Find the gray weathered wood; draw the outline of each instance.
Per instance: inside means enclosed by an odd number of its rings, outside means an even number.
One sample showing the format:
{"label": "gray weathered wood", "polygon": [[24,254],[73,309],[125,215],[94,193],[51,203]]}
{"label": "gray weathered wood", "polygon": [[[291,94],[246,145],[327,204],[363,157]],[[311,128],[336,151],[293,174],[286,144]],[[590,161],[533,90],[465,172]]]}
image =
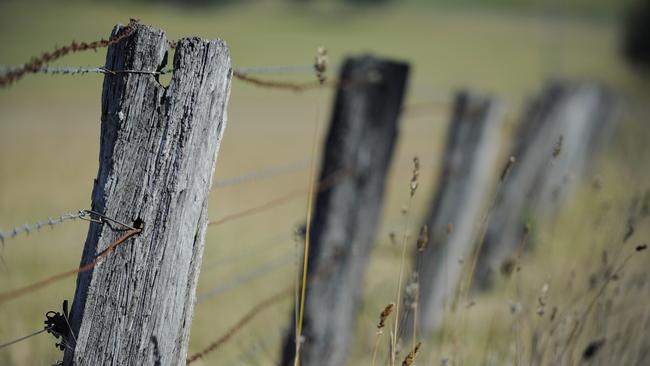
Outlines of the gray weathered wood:
{"label": "gray weathered wood", "polygon": [[[348,59],[343,66],[340,76],[342,83],[338,90],[322,163],[321,181],[337,175],[336,184],[319,192],[316,201],[311,232],[311,247],[309,255],[309,279],[306,293],[305,314],[300,359],[303,366],[344,366],[354,329],[364,272],[382,208],[385,182],[398,131],[398,121],[409,70],[408,65],[366,56]],[[285,342],[282,365],[293,365],[295,350],[293,327]]]}
{"label": "gray weathered wood", "polygon": [[556,81],[548,84],[539,97],[531,104],[519,131],[512,155],[517,159],[509,176],[499,190],[494,207],[490,214],[486,233],[481,248],[474,275],[474,284],[479,288],[490,287],[494,273],[499,271],[505,260],[513,255],[524,237],[524,228],[527,223],[535,224],[552,217],[561,203],[569,198],[579,183],[588,173],[592,164],[612,130],[617,110],[617,98],[605,88],[595,83],[583,81]]}
{"label": "gray weathered wood", "polygon": [[[165,89],[152,74],[119,73],[105,76],[103,87],[99,168],[92,195],[92,209],[126,223],[144,222],[144,231],[120,246],[91,271],[79,274],[71,318],[76,341],[68,336],[66,340],[72,348],[65,351],[65,363],[79,365],[180,365],[185,363],[197,283],[207,224],[207,202],[218,150],[226,124],[226,108],[230,90],[231,70],[228,47],[222,40],[209,41],[188,37],[177,42],[172,81]],[[110,70],[154,71],[163,67],[167,57],[167,41],[164,32],[137,24],[133,33],[126,41],[109,48],[105,67]],[[81,260],[82,264],[90,262],[122,233],[113,231],[109,226],[91,223]]]}
{"label": "gray weathered wood", "polygon": [[[418,329],[423,338],[430,336],[441,324],[445,310],[449,310],[449,306],[454,299],[461,277],[463,266],[458,259],[470,256],[479,229],[481,218],[494,181],[497,159],[499,151],[503,109],[499,102],[491,98],[468,92],[460,92],[456,97],[450,126],[448,130],[447,143],[443,157],[442,169],[437,190],[433,196],[430,211],[424,223],[428,228],[429,240],[423,250],[415,252],[413,269],[418,275],[419,280]],[[412,309],[407,309],[404,323],[404,333],[407,337],[412,334]]]}

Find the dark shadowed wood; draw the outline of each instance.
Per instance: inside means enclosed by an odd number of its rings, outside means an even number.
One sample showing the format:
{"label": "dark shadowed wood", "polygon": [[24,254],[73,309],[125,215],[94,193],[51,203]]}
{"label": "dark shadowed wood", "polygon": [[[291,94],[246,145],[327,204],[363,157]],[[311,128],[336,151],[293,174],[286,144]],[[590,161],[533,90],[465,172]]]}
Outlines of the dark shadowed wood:
{"label": "dark shadowed wood", "polygon": [[[498,102],[490,98],[467,92],[461,92],[456,96],[451,123],[448,130],[447,143],[443,158],[442,170],[436,192],[432,197],[431,209],[424,223],[428,228],[429,241],[422,251],[415,251],[413,270],[418,274],[420,288],[417,331],[423,339],[428,337],[441,323],[445,311],[453,300],[457,292],[464,266],[460,262],[460,258],[468,258],[475,242],[483,211],[498,169],[495,165],[499,150],[503,110]],[[403,330],[405,338],[411,338],[413,329],[413,309],[406,309]]]}
{"label": "dark shadowed wood", "polygon": [[[316,200],[311,231],[311,247],[309,255],[309,278],[314,278],[307,285],[303,333],[304,341],[301,347],[301,364],[305,366],[344,366],[355,325],[364,272],[369,253],[375,238],[376,229],[382,208],[385,181],[398,131],[398,121],[409,70],[408,65],[366,56],[346,60],[340,75],[342,84],[338,91],[324,153],[321,174],[321,180],[338,174],[339,178],[336,185],[319,193]],[[295,350],[293,326],[285,342],[282,365],[293,365]]]}
{"label": "dark shadowed wood", "polygon": [[[207,201],[219,147],[226,123],[226,105],[229,97],[231,70],[228,48],[222,40],[209,41],[190,37],[177,42],[172,80],[167,88],[161,86],[154,75],[121,73],[106,76],[103,85],[99,169],[92,195],[92,209],[126,223],[144,222],[143,232],[121,245],[92,270],[79,275],[71,317],[75,340],[67,336],[66,341],[74,349],[66,349],[65,364],[92,365],[184,365],[195,300],[195,291],[203,250],[207,218]],[[108,49],[106,68],[110,70],[155,71],[163,67],[167,57],[167,41],[164,32],[137,24],[133,33],[126,41]],[[87,264],[120,235],[105,224],[91,223],[81,261]]]}
{"label": "dark shadowed wood", "polygon": [[517,159],[509,176],[500,188],[493,209],[490,213],[487,229],[478,259],[474,276],[474,284],[479,288],[489,287],[495,274],[509,266],[502,266],[508,258],[512,258],[524,243],[532,238],[523,234],[527,223],[535,225],[541,221],[551,218],[559,206],[569,198],[579,183],[589,172],[591,166],[612,130],[616,115],[617,99],[611,92],[596,83],[573,81],[556,81],[549,84],[537,99],[531,104],[519,131],[512,155]]}

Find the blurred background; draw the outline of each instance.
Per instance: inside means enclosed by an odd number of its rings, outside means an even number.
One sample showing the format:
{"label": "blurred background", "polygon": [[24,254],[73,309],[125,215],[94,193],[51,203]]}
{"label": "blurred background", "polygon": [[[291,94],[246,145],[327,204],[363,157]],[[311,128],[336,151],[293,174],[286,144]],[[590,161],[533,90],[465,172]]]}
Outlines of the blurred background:
{"label": "blurred background", "polygon": [[[338,66],[347,55],[370,53],[407,62],[413,67],[405,105],[421,106],[402,115],[400,136],[387,187],[385,208],[367,277],[350,364],[368,363],[374,343],[378,313],[394,296],[400,249],[390,243],[388,233],[404,231],[401,209],[408,199],[413,155],[421,159],[420,187],[411,210],[417,219],[426,212],[438,178],[453,94],[462,87],[497,96],[507,107],[503,136],[502,157],[509,153],[511,137],[527,100],[541,89],[547,80],[562,77],[591,79],[605,84],[620,94],[624,107],[613,135],[594,169],[601,189],[595,191],[589,178],[560,210],[556,219],[539,229],[538,245],[527,257],[517,293],[503,283],[476,299],[466,320],[451,337],[438,337],[425,342],[419,364],[437,365],[447,357],[457,364],[516,364],[511,358],[517,342],[527,343],[540,289],[547,282],[552,302],[558,306],[590,293],[589,278],[601,264],[602,251],[619,251],[620,239],[628,230],[630,208],[650,187],[650,98],[650,32],[650,2],[610,0],[409,0],[268,1],[256,0],[24,1],[1,1],[0,7],[0,66],[19,66],[34,56],[73,41],[91,41],[108,37],[113,26],[134,18],[165,31],[169,40],[189,36],[224,39],[230,47],[233,68],[312,65],[317,47],[327,47],[330,63]],[[80,75],[31,75],[0,91],[0,231],[88,207],[98,164],[100,101],[103,76],[96,74]],[[198,294],[203,300],[196,306],[189,353],[199,350],[227,330],[257,302],[292,283],[299,255],[293,231],[305,221],[306,195],[270,210],[208,229]],[[233,79],[228,122],[215,173],[217,182],[273,166],[300,167],[311,157],[313,129],[319,125],[318,148],[327,129],[334,90],[324,88],[303,93],[258,88]],[[6,241],[0,250],[0,291],[16,288],[78,265],[87,229],[85,221],[74,221]],[[227,345],[197,363],[209,365],[269,365],[277,363],[281,339],[289,324],[291,301],[286,301],[266,311],[235,335]],[[288,168],[286,174],[215,188],[210,197],[209,217],[215,219],[258,205],[281,195],[308,186],[308,169]],[[0,305],[0,344],[42,328],[47,310],[60,310],[62,300],[74,297],[75,280],[71,278],[24,297]],[[629,263],[629,272],[639,273],[644,286],[611,293],[621,303],[610,321],[636,354],[648,344],[650,293],[644,275],[650,260],[642,255]],[[48,365],[61,358],[52,336],[44,334],[0,350],[0,365]],[[105,49],[67,56],[52,66],[103,66]],[[650,228],[647,219],[635,224],[634,245],[647,241]],[[315,79],[312,72],[268,76],[273,79],[302,81]],[[512,302],[520,303],[526,322],[513,322]],[[418,219],[409,230],[417,233]],[[518,334],[512,324],[523,324]],[[648,327],[630,328],[635,322]]]}

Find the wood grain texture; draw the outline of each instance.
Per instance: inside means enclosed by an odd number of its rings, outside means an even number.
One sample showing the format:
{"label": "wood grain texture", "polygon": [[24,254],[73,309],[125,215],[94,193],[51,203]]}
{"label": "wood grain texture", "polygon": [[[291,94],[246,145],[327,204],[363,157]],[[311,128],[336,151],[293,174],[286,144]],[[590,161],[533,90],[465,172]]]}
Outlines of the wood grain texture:
{"label": "wood grain texture", "polygon": [[[500,138],[503,119],[503,109],[500,103],[493,98],[466,91],[456,94],[451,123],[448,130],[447,143],[443,156],[442,170],[440,174],[436,192],[432,196],[430,210],[424,221],[428,228],[429,239],[423,251],[415,251],[413,261],[413,269],[417,272],[420,286],[418,323],[417,327],[422,339],[426,339],[441,325],[445,309],[449,310],[459,285],[463,268],[460,259],[470,257],[484,212],[498,169],[496,164],[500,148]],[[405,309],[403,333],[406,338],[412,337],[413,328],[413,309]]]}
{"label": "wood grain texture", "polygon": [[[112,218],[131,224],[139,220],[144,223],[143,232],[120,246],[91,271],[79,275],[70,321],[77,340],[67,337],[66,341],[75,348],[66,350],[64,364],[87,365],[182,365],[185,361],[207,222],[207,201],[220,143],[226,126],[226,108],[230,92],[231,68],[228,47],[222,40],[210,41],[188,37],[177,42],[171,83],[166,88],[151,74],[125,74],[107,75],[103,82],[99,168],[92,195],[92,209]],[[167,41],[164,32],[139,24],[127,40],[109,48],[105,67],[110,70],[157,71],[165,65],[167,56]],[[120,234],[105,225],[91,223],[80,263],[88,263]],[[113,30],[113,36],[121,30],[119,26]]]}
{"label": "wood grain texture", "polygon": [[577,187],[590,172],[604,144],[611,134],[618,112],[618,98],[608,89],[594,82],[570,80],[556,80],[548,84],[536,99],[531,102],[520,126],[512,154],[517,159],[508,178],[499,189],[494,207],[490,213],[488,224],[477,262],[474,278],[475,287],[482,289],[490,287],[496,274],[500,272],[505,261],[514,256],[534,239],[524,234],[525,226],[530,223],[533,228],[541,222],[552,218],[559,207],[570,198]]}
{"label": "wood grain texture", "polygon": [[[398,132],[398,122],[409,70],[408,65],[366,56],[346,60],[340,75],[342,82],[337,94],[322,163],[321,181],[346,171],[334,186],[319,192],[316,201],[311,232],[311,243],[308,278],[312,279],[307,285],[303,331],[304,340],[301,350],[301,365],[307,366],[344,365],[354,329],[367,260],[375,238],[377,225],[382,210],[385,182]],[[295,334],[291,332],[285,342],[282,365],[293,365],[295,350]]]}

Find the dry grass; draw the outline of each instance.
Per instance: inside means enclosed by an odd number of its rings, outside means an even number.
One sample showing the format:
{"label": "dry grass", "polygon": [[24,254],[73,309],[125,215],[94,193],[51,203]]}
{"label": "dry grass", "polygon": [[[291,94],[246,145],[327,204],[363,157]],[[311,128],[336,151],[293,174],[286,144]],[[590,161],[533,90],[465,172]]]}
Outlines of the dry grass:
{"label": "dry grass", "polygon": [[[422,341],[414,364],[428,365],[453,364],[551,364],[562,352],[565,363],[633,365],[647,351],[650,322],[647,253],[636,253],[633,248],[649,240],[648,218],[638,219],[628,243],[620,244],[627,231],[631,198],[649,188],[647,130],[644,112],[630,114],[599,170],[601,190],[585,185],[552,222],[534,228],[534,251],[524,256],[510,278],[501,278],[493,292],[472,298],[474,306],[462,307],[464,322],[452,311],[443,333]],[[0,63],[17,64],[37,52],[74,39],[98,39],[107,35],[114,22],[140,16],[142,21],[168,30],[172,39],[189,34],[224,38],[231,44],[234,66],[310,63],[315,45],[326,44],[333,63],[338,64],[345,53],[366,50],[405,59],[416,65],[408,102],[428,102],[465,84],[504,96],[515,113],[521,100],[538,88],[548,67],[541,55],[548,45],[543,18],[450,10],[421,11],[417,8],[388,8],[365,15],[316,14],[308,11],[297,16],[283,7],[264,3],[201,11],[126,5],[118,9],[97,3],[78,3],[72,11],[53,4],[40,4],[37,12],[30,3],[0,3],[0,39],[6,45]],[[0,224],[3,228],[45,216],[87,207],[97,167],[101,77],[28,76],[0,95]],[[400,207],[409,199],[404,187],[411,175],[411,157],[420,156],[418,198],[412,201],[410,232],[418,233],[419,219],[426,212],[438,167],[449,113],[437,105],[404,119],[397,154],[390,174],[383,222],[364,288],[364,300],[349,364],[370,364],[377,339],[377,312],[395,298],[395,274],[399,267],[402,247],[390,244],[388,231],[402,232]],[[229,111],[230,121],[221,150],[216,176],[217,180],[310,155],[315,104],[328,105],[331,95],[256,89],[235,81]],[[269,252],[293,248],[292,228],[304,218],[305,200],[295,200],[260,213],[208,229],[204,263],[232,257],[241,259],[202,271],[198,293],[221,283],[224,279],[265,263]],[[614,25],[567,19],[552,46],[559,52],[555,71],[571,76],[593,76],[619,87],[635,102],[648,100],[643,82],[614,56],[617,45]],[[14,289],[67,268],[78,266],[87,226],[73,221],[53,230],[10,241],[2,252],[8,266],[0,268],[0,289]],[[293,284],[293,268],[287,267],[197,306],[189,349],[195,352],[227,332],[260,301]],[[248,364],[269,365],[277,356],[283,333],[291,317],[289,302],[268,308],[198,364],[232,364],[246,358]],[[65,281],[28,297],[0,305],[0,342],[41,328],[46,310],[59,309],[62,300],[73,296],[74,281]],[[218,188],[211,195],[210,216],[217,218],[252,207],[278,196],[278,192],[304,191],[308,173],[294,172],[255,184]],[[42,335],[0,352],[0,365],[44,364],[60,357],[51,337]],[[615,268],[628,253],[635,253],[616,279],[603,288],[603,250],[608,252],[607,267]],[[101,65],[102,53],[70,57],[70,65]],[[388,360],[387,336],[378,341],[377,365]],[[566,350],[562,349],[578,318],[582,322]],[[252,345],[259,344],[269,355],[252,354]],[[269,240],[279,237],[285,245],[270,248]],[[402,360],[414,347],[403,346]],[[415,251],[415,236],[407,245]],[[581,361],[589,352],[591,360]]]}

